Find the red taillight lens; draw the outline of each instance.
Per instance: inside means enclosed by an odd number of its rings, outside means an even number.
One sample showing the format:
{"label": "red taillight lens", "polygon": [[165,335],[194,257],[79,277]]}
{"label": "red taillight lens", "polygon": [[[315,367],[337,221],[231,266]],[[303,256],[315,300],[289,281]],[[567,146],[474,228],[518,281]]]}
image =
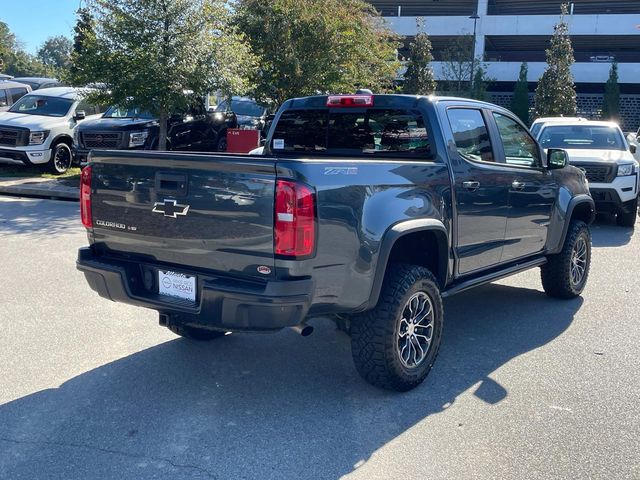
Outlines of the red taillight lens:
{"label": "red taillight lens", "polygon": [[315,215],[315,200],[312,190],[303,184],[285,180],[276,181],[275,206],[274,233],[274,254],[292,257],[305,257],[313,254],[315,247],[316,232]]}
{"label": "red taillight lens", "polygon": [[88,166],[81,171],[80,192],[80,209],[82,224],[87,228],[92,228],[93,224],[92,222],[91,201],[91,189],[92,167]]}
{"label": "red taillight lens", "polygon": [[336,95],[334,96],[329,96],[327,100],[327,107],[372,107],[374,104],[374,97],[370,95]]}

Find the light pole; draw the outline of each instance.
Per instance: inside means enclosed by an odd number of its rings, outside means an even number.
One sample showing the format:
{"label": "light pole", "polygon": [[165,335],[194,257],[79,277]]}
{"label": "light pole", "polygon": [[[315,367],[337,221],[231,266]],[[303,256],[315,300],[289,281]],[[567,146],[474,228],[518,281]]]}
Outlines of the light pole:
{"label": "light pole", "polygon": [[476,38],[476,34],[477,20],[481,18],[478,15],[476,11],[474,14],[468,18],[474,20],[473,33],[473,40],[472,57],[471,68],[470,79],[471,91],[473,91],[474,84],[475,70],[475,54]]}

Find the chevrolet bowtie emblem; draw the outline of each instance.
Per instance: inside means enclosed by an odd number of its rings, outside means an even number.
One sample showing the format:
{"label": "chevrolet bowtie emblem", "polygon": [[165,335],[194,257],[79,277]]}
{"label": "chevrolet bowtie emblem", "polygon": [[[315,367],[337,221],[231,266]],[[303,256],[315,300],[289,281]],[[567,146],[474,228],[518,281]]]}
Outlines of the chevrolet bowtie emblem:
{"label": "chevrolet bowtie emblem", "polygon": [[161,213],[166,217],[177,218],[177,215],[184,216],[188,213],[190,206],[178,204],[176,200],[166,199],[162,202],[156,202],[153,207],[152,212],[157,213]]}

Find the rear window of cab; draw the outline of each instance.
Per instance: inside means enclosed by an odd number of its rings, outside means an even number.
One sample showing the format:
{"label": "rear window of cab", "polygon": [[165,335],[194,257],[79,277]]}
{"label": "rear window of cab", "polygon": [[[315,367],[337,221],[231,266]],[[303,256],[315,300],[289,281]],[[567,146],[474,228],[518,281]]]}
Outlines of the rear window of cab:
{"label": "rear window of cab", "polygon": [[432,160],[434,155],[426,125],[422,115],[418,110],[407,109],[377,108],[338,109],[318,108],[319,109],[289,110],[282,113],[275,127],[271,142],[272,153],[287,152],[302,152],[310,154],[406,157]]}

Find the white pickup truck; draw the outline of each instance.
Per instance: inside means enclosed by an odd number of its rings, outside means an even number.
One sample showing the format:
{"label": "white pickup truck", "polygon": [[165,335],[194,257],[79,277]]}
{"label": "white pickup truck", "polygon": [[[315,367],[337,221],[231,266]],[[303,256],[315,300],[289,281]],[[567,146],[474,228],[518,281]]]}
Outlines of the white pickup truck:
{"label": "white pickup truck", "polygon": [[537,139],[544,149],[553,148],[561,148],[568,152],[570,164],[583,170],[589,182],[590,192],[596,204],[596,211],[616,214],[618,224],[622,226],[634,226],[638,209],[639,177],[639,162],[633,157],[637,152],[637,145],[630,145],[618,125],[612,122],[582,120],[573,122],[563,121],[544,123],[537,134]]}
{"label": "white pickup truck", "polygon": [[0,158],[23,162],[27,165],[41,164],[48,167],[53,174],[62,174],[73,164],[72,146],[74,129],[79,122],[85,119],[96,118],[102,113],[102,109],[83,100],[83,90],[69,87],[57,87],[32,92],[19,99],[8,111],[0,113]]}

